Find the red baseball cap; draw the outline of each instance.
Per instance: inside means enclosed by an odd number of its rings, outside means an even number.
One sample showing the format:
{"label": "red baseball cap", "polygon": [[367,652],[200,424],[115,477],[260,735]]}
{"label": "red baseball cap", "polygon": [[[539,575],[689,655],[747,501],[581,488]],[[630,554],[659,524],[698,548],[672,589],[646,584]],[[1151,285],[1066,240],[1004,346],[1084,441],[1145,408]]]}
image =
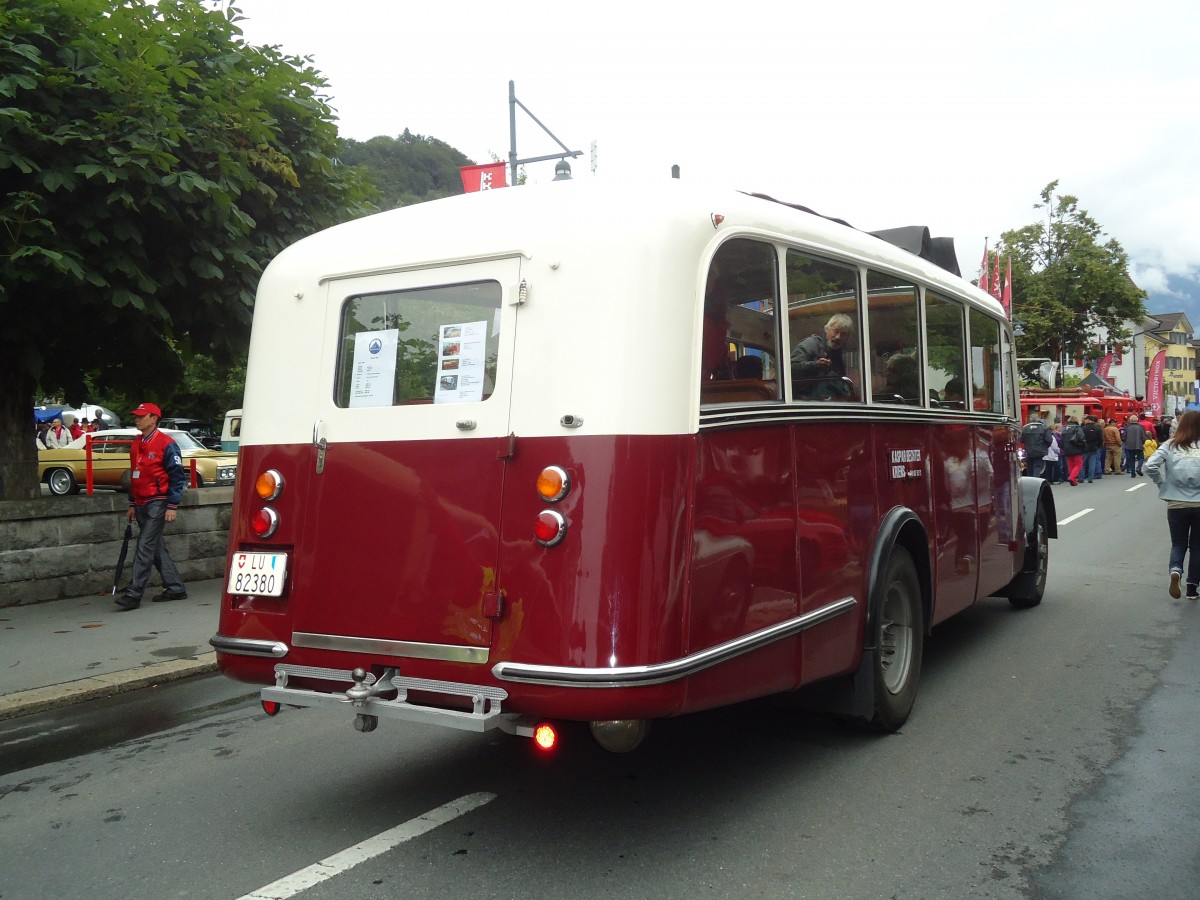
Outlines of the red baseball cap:
{"label": "red baseball cap", "polygon": [[131,414],[136,416],[140,415],[153,414],[161,419],[161,410],[156,404],[152,403],[143,402],[138,407],[133,410]]}

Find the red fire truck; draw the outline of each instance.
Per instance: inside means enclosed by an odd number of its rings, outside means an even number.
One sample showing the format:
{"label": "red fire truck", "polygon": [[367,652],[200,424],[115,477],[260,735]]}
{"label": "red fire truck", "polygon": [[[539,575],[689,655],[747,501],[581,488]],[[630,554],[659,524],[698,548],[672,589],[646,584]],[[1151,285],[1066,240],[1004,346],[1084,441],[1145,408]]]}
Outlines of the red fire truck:
{"label": "red fire truck", "polygon": [[1069,415],[1081,420],[1086,415],[1095,415],[1103,420],[1114,419],[1120,421],[1132,414],[1141,414],[1148,411],[1148,404],[1142,400],[1122,394],[1109,393],[1099,388],[1066,387],[1057,389],[1023,388],[1020,393],[1022,425],[1029,421],[1031,410],[1051,410],[1051,421],[1057,419],[1065,422]]}

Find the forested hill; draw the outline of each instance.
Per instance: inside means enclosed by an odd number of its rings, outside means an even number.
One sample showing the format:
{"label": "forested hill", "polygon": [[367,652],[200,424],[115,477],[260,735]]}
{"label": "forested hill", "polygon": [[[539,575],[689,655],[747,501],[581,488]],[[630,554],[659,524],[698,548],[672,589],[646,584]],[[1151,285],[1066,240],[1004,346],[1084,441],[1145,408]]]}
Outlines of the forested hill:
{"label": "forested hill", "polygon": [[406,129],[398,138],[378,136],[362,142],[344,138],[339,155],[340,162],[345,165],[363,167],[380,194],[375,200],[381,211],[462,193],[460,167],[474,163],[463,154],[439,139],[412,134]]}

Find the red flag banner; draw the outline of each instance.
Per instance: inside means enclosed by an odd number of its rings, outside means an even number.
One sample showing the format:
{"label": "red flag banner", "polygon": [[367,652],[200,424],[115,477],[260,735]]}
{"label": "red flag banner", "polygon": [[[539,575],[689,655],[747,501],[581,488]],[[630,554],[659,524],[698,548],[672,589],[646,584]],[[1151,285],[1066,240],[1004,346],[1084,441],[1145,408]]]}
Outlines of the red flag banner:
{"label": "red flag banner", "polygon": [[1011,318],[1012,295],[1011,280],[1011,257],[1006,260],[1006,269],[1001,301],[1002,306],[1007,317]]}
{"label": "red flag banner", "polygon": [[506,187],[506,172],[507,164],[501,161],[487,164],[464,166],[460,168],[460,172],[465,192],[473,192],[498,188]]}
{"label": "red flag banner", "polygon": [[1163,407],[1163,380],[1166,352],[1165,347],[1156,354],[1147,373],[1147,399],[1152,415],[1161,415]]}
{"label": "red flag banner", "polygon": [[1109,352],[1098,362],[1096,369],[1096,374],[1101,378],[1107,381],[1109,377],[1109,371],[1113,361],[1113,353]]}
{"label": "red flag banner", "polygon": [[1002,296],[1002,292],[1000,274],[1000,257],[998,252],[995,256],[994,266],[992,272],[990,293],[994,296],[996,300],[1000,301]]}
{"label": "red flag banner", "polygon": [[986,240],[981,269],[981,273],[978,285],[984,292],[989,292],[989,257]]}

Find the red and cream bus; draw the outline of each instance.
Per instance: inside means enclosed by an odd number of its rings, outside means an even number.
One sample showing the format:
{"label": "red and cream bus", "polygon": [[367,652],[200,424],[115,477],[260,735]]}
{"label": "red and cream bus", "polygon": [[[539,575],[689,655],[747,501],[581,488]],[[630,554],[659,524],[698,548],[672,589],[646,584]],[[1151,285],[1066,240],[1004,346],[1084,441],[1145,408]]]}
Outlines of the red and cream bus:
{"label": "red and cream bus", "polygon": [[[1011,329],[997,301],[950,272],[878,237],[769,198],[666,181],[643,187],[566,182],[468,194],[366,217],[309,237],[279,255],[262,277],[254,314],[226,586],[214,648],[225,674],[263,687],[263,707],[330,705],[349,711],[362,732],[389,718],[532,736],[549,743],[561,721],[587,722],[601,745],[617,751],[635,747],[651,721],[790,691],[884,731],[899,728],[915,703],[925,635],[940,622],[987,596],[1007,596],[1017,608],[1041,602],[1055,523],[1053,496],[1043,480],[1019,477],[1019,410]],[[843,345],[828,359],[819,337],[831,326]]]}

